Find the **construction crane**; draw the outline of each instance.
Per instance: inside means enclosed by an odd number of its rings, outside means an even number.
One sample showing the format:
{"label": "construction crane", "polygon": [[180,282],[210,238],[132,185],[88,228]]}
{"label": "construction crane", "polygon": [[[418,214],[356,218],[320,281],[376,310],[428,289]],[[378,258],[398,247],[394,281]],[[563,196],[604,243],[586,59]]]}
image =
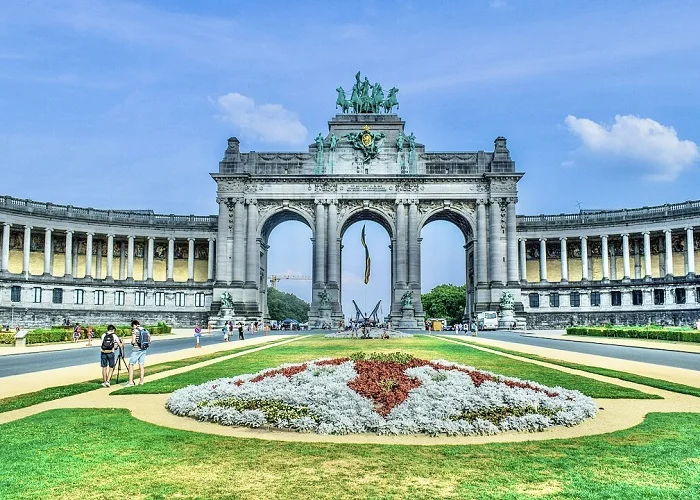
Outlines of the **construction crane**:
{"label": "construction crane", "polygon": [[287,274],[283,275],[270,275],[269,280],[272,288],[277,289],[277,285],[279,281],[284,279],[295,280],[312,280],[312,276],[300,275]]}

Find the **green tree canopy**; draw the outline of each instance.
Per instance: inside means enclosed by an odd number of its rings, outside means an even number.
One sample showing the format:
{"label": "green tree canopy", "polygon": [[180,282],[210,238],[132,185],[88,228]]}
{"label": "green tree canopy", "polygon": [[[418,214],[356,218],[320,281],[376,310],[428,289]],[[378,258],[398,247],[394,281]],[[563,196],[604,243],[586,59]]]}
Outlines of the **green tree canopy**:
{"label": "green tree canopy", "polygon": [[285,293],[271,287],[267,288],[267,299],[269,315],[271,320],[281,321],[287,318],[295,319],[300,322],[304,322],[308,321],[309,304],[295,295],[290,293]]}
{"label": "green tree canopy", "polygon": [[443,284],[437,286],[427,293],[421,295],[422,304],[427,318],[444,318],[451,324],[457,322],[461,322],[466,304],[466,285],[458,286],[450,284]]}

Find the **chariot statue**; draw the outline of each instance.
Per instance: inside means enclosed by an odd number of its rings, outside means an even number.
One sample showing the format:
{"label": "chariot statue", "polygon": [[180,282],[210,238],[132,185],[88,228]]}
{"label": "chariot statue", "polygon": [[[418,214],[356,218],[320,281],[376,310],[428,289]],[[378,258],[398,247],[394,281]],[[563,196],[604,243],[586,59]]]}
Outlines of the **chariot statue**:
{"label": "chariot statue", "polygon": [[513,309],[515,300],[512,292],[508,291],[504,291],[501,296],[499,304],[501,309],[506,310],[510,309],[511,310]]}
{"label": "chariot statue", "polygon": [[320,305],[321,307],[329,305],[331,301],[331,296],[325,289],[319,293]]}

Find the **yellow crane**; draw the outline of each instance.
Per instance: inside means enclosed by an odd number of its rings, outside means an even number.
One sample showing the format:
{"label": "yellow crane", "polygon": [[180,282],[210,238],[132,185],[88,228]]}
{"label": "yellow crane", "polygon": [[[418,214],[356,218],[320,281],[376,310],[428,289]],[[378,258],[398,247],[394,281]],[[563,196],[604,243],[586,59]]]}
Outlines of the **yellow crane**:
{"label": "yellow crane", "polygon": [[284,279],[295,280],[312,280],[312,276],[301,275],[287,274],[282,275],[270,275],[269,278],[270,284],[272,288],[277,289],[277,285],[279,281]]}

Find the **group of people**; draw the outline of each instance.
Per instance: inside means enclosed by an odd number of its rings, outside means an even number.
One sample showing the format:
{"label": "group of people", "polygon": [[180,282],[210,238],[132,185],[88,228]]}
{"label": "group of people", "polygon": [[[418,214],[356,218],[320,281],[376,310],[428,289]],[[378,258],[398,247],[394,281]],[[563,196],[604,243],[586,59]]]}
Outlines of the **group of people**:
{"label": "group of people", "polygon": [[[116,328],[111,324],[107,326],[107,331],[101,336],[100,357],[100,364],[102,371],[102,387],[109,387],[114,369],[118,362],[122,362],[124,355],[124,340],[119,338],[116,332]],[[134,320],[131,323],[131,336],[130,343],[132,347],[127,368],[128,372],[128,379],[127,386],[133,386],[137,384],[134,381],[134,368],[137,364],[139,368],[139,383],[144,384],[146,352],[150,345],[150,333],[140,325],[140,321]]]}
{"label": "group of people", "polygon": [[[233,335],[234,325],[234,321],[227,321],[222,328],[222,333],[223,331],[224,336],[223,338],[224,342],[228,342]],[[237,325],[239,340],[245,340],[244,335],[244,329],[243,324],[239,322]]]}

